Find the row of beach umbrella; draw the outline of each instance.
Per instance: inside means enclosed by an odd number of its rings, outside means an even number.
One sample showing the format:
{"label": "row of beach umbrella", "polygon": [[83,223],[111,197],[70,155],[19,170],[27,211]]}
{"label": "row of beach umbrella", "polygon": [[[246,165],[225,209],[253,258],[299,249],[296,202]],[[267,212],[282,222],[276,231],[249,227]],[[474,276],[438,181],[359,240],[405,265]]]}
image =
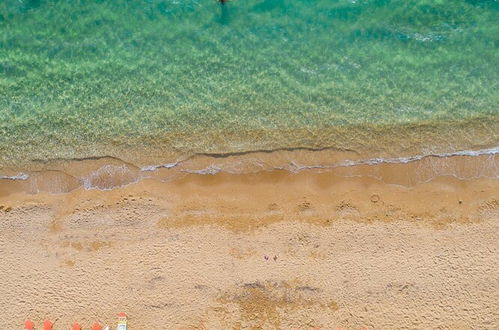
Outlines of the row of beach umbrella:
{"label": "row of beach umbrella", "polygon": [[[127,330],[127,321],[128,317],[126,313],[121,312],[117,314],[118,318],[118,321],[116,330]],[[49,320],[45,320],[42,325],[42,330],[54,330],[54,323]],[[100,323],[96,322],[91,326],[91,330],[110,330],[109,326],[104,327]],[[24,330],[36,330],[34,322],[28,319],[25,322]],[[78,322],[74,322],[70,329],[73,330],[83,330],[82,326]]]}

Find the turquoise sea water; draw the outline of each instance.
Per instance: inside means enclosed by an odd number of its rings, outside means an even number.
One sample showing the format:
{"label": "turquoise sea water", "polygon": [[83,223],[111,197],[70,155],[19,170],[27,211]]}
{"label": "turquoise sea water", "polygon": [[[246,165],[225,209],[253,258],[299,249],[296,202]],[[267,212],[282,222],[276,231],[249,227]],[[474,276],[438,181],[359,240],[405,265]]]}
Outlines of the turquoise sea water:
{"label": "turquoise sea water", "polygon": [[36,160],[64,159],[112,156],[137,163],[142,159],[168,161],[178,156],[199,153],[226,153],[293,148],[334,148],[391,157],[499,147],[499,2],[495,0],[391,0],[235,0],[223,6],[212,0],[58,0],[3,0],[0,4],[0,166],[22,166]]}

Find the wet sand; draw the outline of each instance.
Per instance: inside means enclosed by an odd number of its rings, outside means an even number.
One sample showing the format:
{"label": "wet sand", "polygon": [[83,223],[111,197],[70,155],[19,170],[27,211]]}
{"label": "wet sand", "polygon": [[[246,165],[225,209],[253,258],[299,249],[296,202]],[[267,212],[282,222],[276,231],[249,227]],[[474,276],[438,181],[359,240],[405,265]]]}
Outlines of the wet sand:
{"label": "wet sand", "polygon": [[333,329],[337,327],[352,329],[368,328],[397,329],[406,328],[491,329],[499,327],[499,257],[497,239],[499,223],[499,181],[488,179],[466,180],[444,177],[410,187],[386,183],[369,177],[339,177],[333,173],[272,171],[245,175],[191,175],[169,182],[147,179],[123,188],[106,191],[77,189],[67,194],[3,193],[0,198],[0,274],[0,329],[20,328],[25,318],[31,318],[39,325],[45,317],[56,321],[56,329],[68,329],[71,322],[78,321],[87,327],[95,320],[114,326],[117,312],[124,311],[130,315],[130,329]]}

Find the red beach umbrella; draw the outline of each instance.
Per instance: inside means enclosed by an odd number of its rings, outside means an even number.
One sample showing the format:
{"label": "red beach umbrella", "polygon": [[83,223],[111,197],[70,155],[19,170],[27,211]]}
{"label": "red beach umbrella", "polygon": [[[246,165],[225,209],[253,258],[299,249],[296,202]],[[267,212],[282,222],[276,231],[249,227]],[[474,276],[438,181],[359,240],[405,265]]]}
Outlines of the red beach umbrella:
{"label": "red beach umbrella", "polygon": [[96,324],[95,322],[92,326],[92,330],[102,330],[103,328],[100,324],[96,322]]}
{"label": "red beach umbrella", "polygon": [[46,319],[43,323],[43,330],[52,330],[53,328],[53,323],[51,321],[47,320]]}
{"label": "red beach umbrella", "polygon": [[34,328],[34,323],[30,320],[26,320],[25,323],[25,328],[23,329],[29,330],[33,330]]}
{"label": "red beach umbrella", "polygon": [[72,330],[81,330],[81,326],[76,322],[72,325]]}

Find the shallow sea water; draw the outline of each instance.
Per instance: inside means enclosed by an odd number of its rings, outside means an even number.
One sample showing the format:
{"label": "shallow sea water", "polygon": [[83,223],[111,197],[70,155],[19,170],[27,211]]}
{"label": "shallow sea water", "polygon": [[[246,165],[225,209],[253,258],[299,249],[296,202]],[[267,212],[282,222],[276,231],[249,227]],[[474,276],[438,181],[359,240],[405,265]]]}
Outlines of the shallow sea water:
{"label": "shallow sea water", "polygon": [[256,151],[328,149],[356,154],[356,159],[406,157],[474,150],[495,150],[499,144],[499,23],[499,2],[494,0],[473,1],[319,0],[235,0],[224,5],[211,0],[76,1],[34,0],[4,0],[0,5],[0,166],[20,168],[47,161],[111,156],[142,166],[170,163],[199,154],[216,155]]}

